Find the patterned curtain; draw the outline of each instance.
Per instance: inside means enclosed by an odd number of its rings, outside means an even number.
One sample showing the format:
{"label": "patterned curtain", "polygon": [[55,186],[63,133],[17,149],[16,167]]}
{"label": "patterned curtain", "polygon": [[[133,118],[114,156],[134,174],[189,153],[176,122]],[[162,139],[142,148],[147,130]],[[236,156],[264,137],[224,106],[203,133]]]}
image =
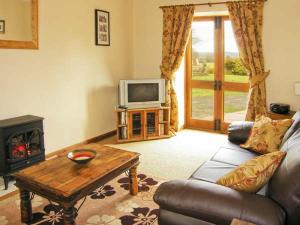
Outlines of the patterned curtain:
{"label": "patterned curtain", "polygon": [[186,47],[191,29],[194,13],[194,6],[187,6],[172,6],[163,8],[163,34],[162,61],[161,70],[162,76],[166,81],[166,88],[167,92],[166,105],[171,108],[170,117],[170,129],[174,131],[178,131],[178,105],[176,93],[174,87],[175,73],[178,69],[183,58]]}
{"label": "patterned curtain", "polygon": [[265,72],[263,51],[262,46],[262,37],[263,15],[264,1],[256,0],[258,1],[228,2],[227,5],[229,12],[230,18],[239,50],[241,59],[249,74],[250,89],[247,109],[246,120],[255,120],[256,115],[266,115],[267,112],[265,80],[271,71]]}

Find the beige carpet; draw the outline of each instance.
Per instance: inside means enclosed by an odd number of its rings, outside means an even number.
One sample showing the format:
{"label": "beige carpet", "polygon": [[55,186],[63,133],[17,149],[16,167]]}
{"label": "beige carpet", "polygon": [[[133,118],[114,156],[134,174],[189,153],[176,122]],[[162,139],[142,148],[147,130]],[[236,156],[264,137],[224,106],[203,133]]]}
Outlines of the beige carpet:
{"label": "beige carpet", "polygon": [[[122,144],[114,144],[109,146],[120,148],[125,150],[134,151],[141,153],[141,163],[138,169],[143,172],[153,176],[161,177],[167,180],[174,179],[184,179],[189,177],[202,163],[211,158],[221,145],[227,142],[227,136],[221,134],[211,133],[193,130],[184,130],[177,133],[177,136],[171,138],[151,141],[137,142]],[[99,143],[106,144],[115,140],[111,139]]]}

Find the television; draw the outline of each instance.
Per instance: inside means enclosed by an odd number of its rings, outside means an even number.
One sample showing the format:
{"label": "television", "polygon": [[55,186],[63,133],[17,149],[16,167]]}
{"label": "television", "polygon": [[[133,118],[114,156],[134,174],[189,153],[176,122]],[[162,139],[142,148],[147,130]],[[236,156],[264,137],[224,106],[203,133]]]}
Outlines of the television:
{"label": "television", "polygon": [[120,107],[130,108],[128,109],[137,108],[160,107],[162,103],[165,103],[165,79],[145,79],[143,80],[120,80],[119,85],[119,103]]}

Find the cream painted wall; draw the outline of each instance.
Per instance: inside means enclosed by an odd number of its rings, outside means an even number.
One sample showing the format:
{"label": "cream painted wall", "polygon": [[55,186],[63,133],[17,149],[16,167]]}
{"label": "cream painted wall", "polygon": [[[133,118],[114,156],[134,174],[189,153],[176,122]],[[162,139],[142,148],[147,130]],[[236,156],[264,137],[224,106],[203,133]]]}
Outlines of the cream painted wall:
{"label": "cream painted wall", "polygon": [[[267,81],[267,88],[268,102],[283,102],[291,104],[293,110],[299,109],[300,105],[300,96],[294,96],[294,82],[300,82],[300,46],[298,43],[300,39],[300,17],[299,15],[300,1],[296,0],[283,1],[279,0],[269,0],[265,6],[264,32],[263,35],[264,49],[266,61],[266,68],[271,70],[271,74]],[[161,60],[162,15],[161,11],[158,6],[165,5],[208,2],[207,0],[196,0],[192,1],[186,0],[134,0],[133,22],[134,62],[134,76],[137,78],[156,77],[160,76],[159,68]],[[221,5],[210,7],[197,7],[197,11],[223,11],[227,8]]]}
{"label": "cream painted wall", "polygon": [[[115,119],[114,108],[117,102],[117,86],[119,79],[130,78],[131,73],[132,43],[131,13],[132,7],[131,0],[41,0],[39,8],[40,46],[39,50],[10,50],[0,49],[0,119],[3,119],[26,114],[31,114],[44,117],[46,149],[48,153],[98,135],[111,131],[115,129]],[[110,12],[111,20],[111,47],[95,46],[94,15],[94,9],[102,9]]]}

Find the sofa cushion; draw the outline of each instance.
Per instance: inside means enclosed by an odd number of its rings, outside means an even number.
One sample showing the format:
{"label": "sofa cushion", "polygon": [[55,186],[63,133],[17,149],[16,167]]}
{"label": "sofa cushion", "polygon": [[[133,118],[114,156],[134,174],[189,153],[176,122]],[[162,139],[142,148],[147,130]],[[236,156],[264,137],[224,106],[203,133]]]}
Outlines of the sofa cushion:
{"label": "sofa cushion", "polygon": [[191,179],[201,180],[210,182],[214,183],[221,177],[229,172],[235,168],[236,168],[236,166],[228,164],[212,161],[207,161],[201,165],[192,175],[190,178]]}
{"label": "sofa cushion", "polygon": [[234,149],[221,147],[218,151],[213,157],[211,160],[223,163],[225,163],[237,166],[259,155],[258,153],[247,151],[249,150],[241,149]]}
{"label": "sofa cushion", "polygon": [[292,124],[294,120],[290,119],[278,120],[273,120],[265,116],[258,116],[256,119],[249,138],[248,139],[245,144],[239,145],[243,148],[249,149],[263,154],[278,151],[283,137],[286,132]]}
{"label": "sofa cushion", "polygon": [[287,152],[287,154],[281,165],[275,173],[269,183],[269,187],[267,195],[274,200],[280,204],[285,210],[287,214],[287,225],[299,225],[300,223],[300,167],[300,129],[296,130],[292,136],[286,141],[282,147],[282,150]]}
{"label": "sofa cushion", "polygon": [[242,164],[227,174],[221,177],[216,183],[239,191],[243,191],[253,193],[255,193],[261,189],[269,180],[272,176],[286,154],[286,152],[280,151],[270,153],[256,157]]}

